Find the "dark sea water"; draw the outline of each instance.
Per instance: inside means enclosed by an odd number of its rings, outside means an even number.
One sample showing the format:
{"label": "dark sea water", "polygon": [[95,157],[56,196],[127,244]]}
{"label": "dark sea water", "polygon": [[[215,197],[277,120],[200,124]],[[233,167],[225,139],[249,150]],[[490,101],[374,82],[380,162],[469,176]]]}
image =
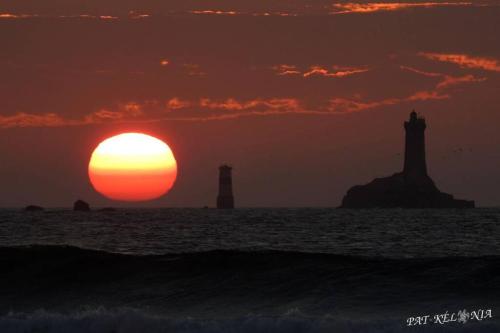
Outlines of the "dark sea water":
{"label": "dark sea water", "polygon": [[[345,210],[312,209],[240,209],[229,211],[206,209],[126,209],[109,212],[78,213],[67,210],[52,210],[30,213],[17,210],[0,210],[0,332],[330,332],[500,332],[500,209],[442,210]],[[429,315],[426,325],[407,327],[408,318]],[[464,323],[456,321],[458,310],[465,310],[470,315]],[[452,320],[430,322],[434,317],[446,313]]]}

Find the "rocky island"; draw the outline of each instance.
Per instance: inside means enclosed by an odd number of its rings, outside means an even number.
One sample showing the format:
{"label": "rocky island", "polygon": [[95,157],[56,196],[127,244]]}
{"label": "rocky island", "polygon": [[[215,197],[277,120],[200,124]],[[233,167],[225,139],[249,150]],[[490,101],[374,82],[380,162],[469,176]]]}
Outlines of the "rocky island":
{"label": "rocky island", "polygon": [[456,199],[451,195],[440,191],[427,173],[425,150],[425,133],[426,126],[425,119],[418,117],[414,110],[410,115],[410,119],[404,123],[406,134],[404,167],[403,171],[388,177],[375,179],[366,185],[360,185],[352,187],[343,198],[341,208],[462,208],[473,208],[475,205],[474,201]]}

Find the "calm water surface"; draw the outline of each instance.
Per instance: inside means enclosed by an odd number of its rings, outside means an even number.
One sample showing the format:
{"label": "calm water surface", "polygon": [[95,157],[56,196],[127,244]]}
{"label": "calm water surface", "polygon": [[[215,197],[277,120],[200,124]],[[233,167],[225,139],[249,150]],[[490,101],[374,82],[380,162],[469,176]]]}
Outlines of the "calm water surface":
{"label": "calm water surface", "polygon": [[50,210],[43,212],[26,212],[18,210],[0,210],[0,246],[9,246],[39,244],[46,245],[70,245],[83,248],[138,255],[189,252],[199,252],[220,249],[261,250],[274,250],[370,256],[399,257],[473,256],[494,255],[500,254],[500,209],[442,210],[360,210],[312,209],[238,209],[231,211],[221,211],[213,209],[124,209],[113,212],[96,212],[85,213],[66,210]]}

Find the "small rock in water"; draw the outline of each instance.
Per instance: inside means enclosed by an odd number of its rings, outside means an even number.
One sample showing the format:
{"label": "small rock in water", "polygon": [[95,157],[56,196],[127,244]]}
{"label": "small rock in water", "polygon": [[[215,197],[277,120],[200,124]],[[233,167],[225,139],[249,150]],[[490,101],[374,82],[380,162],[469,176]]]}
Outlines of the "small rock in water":
{"label": "small rock in water", "polygon": [[82,200],[78,200],[74,203],[73,210],[76,211],[90,211],[90,207],[88,203]]}
{"label": "small rock in water", "polygon": [[25,211],[43,211],[44,209],[43,207],[35,205],[29,205],[25,207]]}

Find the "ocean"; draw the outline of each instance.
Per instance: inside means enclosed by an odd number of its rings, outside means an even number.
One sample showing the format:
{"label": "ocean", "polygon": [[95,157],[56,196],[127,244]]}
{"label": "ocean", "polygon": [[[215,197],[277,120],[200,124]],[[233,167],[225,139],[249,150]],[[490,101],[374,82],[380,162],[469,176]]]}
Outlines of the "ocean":
{"label": "ocean", "polygon": [[0,209],[0,332],[104,332],[108,333],[155,332],[402,332],[500,332],[500,209],[430,210],[352,210],[309,208],[285,209],[239,209],[224,211],[212,209],[173,209],[119,209],[115,211],[74,212],[66,209],[53,209],[40,212],[27,212],[15,209]]}

